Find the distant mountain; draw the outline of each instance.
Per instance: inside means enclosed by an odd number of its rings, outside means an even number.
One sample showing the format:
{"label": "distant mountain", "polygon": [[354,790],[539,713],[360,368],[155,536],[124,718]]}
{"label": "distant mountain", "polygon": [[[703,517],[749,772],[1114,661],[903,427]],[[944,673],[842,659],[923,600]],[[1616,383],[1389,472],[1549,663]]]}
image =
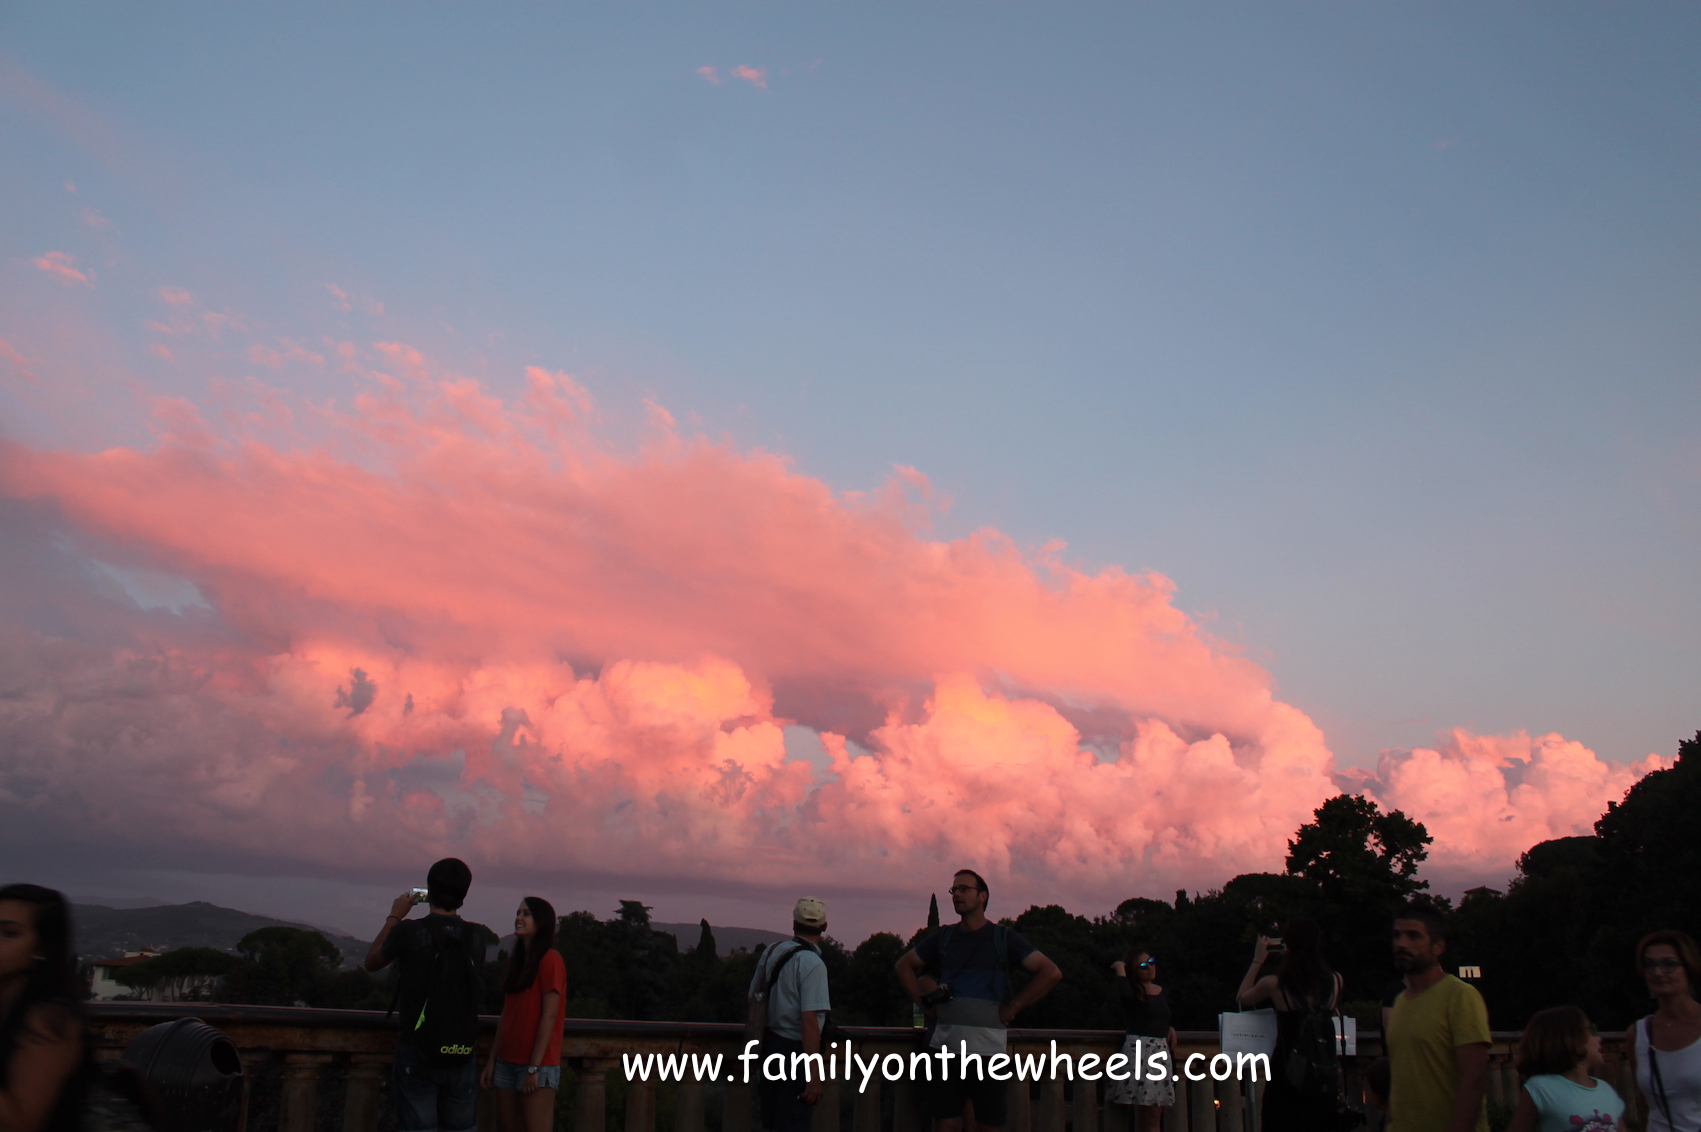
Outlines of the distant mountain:
{"label": "distant mountain", "polygon": [[370,941],[361,941],[329,929],[263,916],[197,901],[185,904],[132,908],[117,908],[100,905],[75,905],[72,909],[77,951],[82,960],[116,957],[147,947],[162,951],[185,946],[208,947],[233,952],[238,942],[251,931],[268,926],[287,926],[319,931],[341,950],[345,966],[362,961]]}
{"label": "distant mountain", "polygon": [[[715,940],[717,953],[723,957],[738,949],[754,951],[758,945],[769,945],[792,937],[788,934],[759,929],[733,926],[726,927],[710,925]],[[682,953],[695,947],[700,936],[701,927],[699,923],[682,924],[678,923],[651,923],[654,930],[674,935]]]}

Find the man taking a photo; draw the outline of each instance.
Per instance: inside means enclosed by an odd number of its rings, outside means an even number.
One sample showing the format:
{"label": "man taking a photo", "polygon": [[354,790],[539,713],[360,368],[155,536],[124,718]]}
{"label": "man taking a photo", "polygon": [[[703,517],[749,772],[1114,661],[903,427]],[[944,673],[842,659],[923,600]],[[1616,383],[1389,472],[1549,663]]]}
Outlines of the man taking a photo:
{"label": "man taking a photo", "polygon": [[[925,1006],[936,1021],[929,1048],[986,1056],[1006,1052],[1007,1028],[1019,1011],[1041,999],[1063,979],[1057,966],[1012,929],[989,921],[985,914],[990,894],[985,880],[971,869],[957,871],[948,892],[961,922],[938,929],[901,957],[895,967],[903,988],[914,1003]],[[922,1087],[924,1112],[933,1119],[935,1132],[960,1132],[968,1103],[977,1126],[1000,1129],[1006,1122],[1006,1085],[984,1076],[984,1069],[977,1079],[965,1079],[960,1070]],[[1010,968],[1022,967],[1033,976],[1020,994],[1012,994]]]}
{"label": "man taking a photo", "polygon": [[428,915],[415,921],[406,918],[417,900],[412,892],[397,897],[365,960],[366,970],[377,971],[397,962],[395,1003],[402,1026],[392,1075],[398,1132],[472,1132],[476,1127],[477,1073],[473,1053],[483,989],[479,973],[484,961],[486,928],[465,921],[457,914],[471,885],[471,869],[458,858],[436,861],[427,874]]}

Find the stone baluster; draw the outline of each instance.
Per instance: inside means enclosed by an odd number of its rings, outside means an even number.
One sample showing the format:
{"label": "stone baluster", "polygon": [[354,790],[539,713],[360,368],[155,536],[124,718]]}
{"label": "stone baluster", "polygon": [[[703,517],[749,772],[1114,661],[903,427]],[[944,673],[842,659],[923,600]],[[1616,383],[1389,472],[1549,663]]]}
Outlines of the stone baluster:
{"label": "stone baluster", "polygon": [[606,1081],[608,1072],[617,1064],[615,1058],[582,1058],[578,1073],[578,1089],[575,1101],[574,1132],[604,1132],[606,1117]]}
{"label": "stone baluster", "polygon": [[1182,1082],[1177,1084],[1185,1087],[1191,1128],[1198,1132],[1217,1132],[1217,1108],[1213,1082],[1208,1078],[1203,1081],[1188,1081],[1184,1072]]}
{"label": "stone baluster", "polygon": [[1013,1080],[1007,1086],[1007,1108],[1008,1132],[1034,1132],[1030,1085],[1027,1081]]}
{"label": "stone baluster", "polygon": [[1094,1082],[1078,1080],[1073,1085],[1073,1096],[1071,1100],[1070,1113],[1072,1132],[1099,1132],[1098,1109],[1098,1088]]}
{"label": "stone baluster", "polygon": [[1132,1106],[1128,1105],[1113,1103],[1107,1100],[1103,1107],[1104,1112],[1103,1117],[1104,1132],[1131,1132]]}
{"label": "stone baluster", "polygon": [[[1164,1110],[1162,1125],[1163,1132],[1193,1132],[1186,1080],[1172,1082],[1174,1093],[1174,1102]],[[1171,1061],[1172,1066],[1179,1065],[1179,1058]]]}
{"label": "stone baluster", "polygon": [[[869,1081],[866,1089],[857,1093],[854,1102],[853,1125],[854,1132],[882,1132],[882,1079],[877,1072]],[[849,1084],[848,1088],[859,1088],[861,1083],[859,1077],[856,1082]]]}
{"label": "stone baluster", "polygon": [[823,1087],[822,1099],[814,1106],[811,1123],[811,1132],[839,1132],[841,1120],[840,1103],[840,1085],[836,1082],[827,1082]]}
{"label": "stone baluster", "polygon": [[754,1125],[752,1118],[755,1091],[754,1086],[741,1083],[733,1083],[726,1086],[723,1096],[723,1111],[722,1124],[723,1132],[752,1132]]}
{"label": "stone baluster", "polygon": [[1221,1132],[1242,1132],[1245,1126],[1244,1087],[1242,1083],[1232,1076],[1228,1081],[1218,1082],[1216,1091],[1219,1104],[1217,1127]]}
{"label": "stone baluster", "polygon": [[656,1132],[656,1085],[647,1081],[628,1081],[626,1089],[626,1099],[624,1132]]}
{"label": "stone baluster", "polygon": [[700,1082],[688,1079],[676,1086],[674,1132],[704,1132],[705,1122],[704,1085]]}
{"label": "stone baluster", "polygon": [[344,1132],[377,1132],[382,1081],[393,1060],[389,1054],[352,1054],[348,1065],[342,1127]]}
{"label": "stone baluster", "polygon": [[1065,1132],[1065,1110],[1064,1081],[1048,1076],[1042,1078],[1039,1109],[1034,1116],[1034,1132]]}
{"label": "stone baluster", "polygon": [[924,1120],[921,1112],[919,1091],[906,1075],[897,1081],[894,1088],[894,1132],[925,1132],[928,1122]]}
{"label": "stone baluster", "polygon": [[318,1077],[323,1066],[331,1060],[330,1054],[308,1053],[289,1053],[284,1056],[283,1078],[280,1097],[279,1132],[314,1132],[317,1098]]}

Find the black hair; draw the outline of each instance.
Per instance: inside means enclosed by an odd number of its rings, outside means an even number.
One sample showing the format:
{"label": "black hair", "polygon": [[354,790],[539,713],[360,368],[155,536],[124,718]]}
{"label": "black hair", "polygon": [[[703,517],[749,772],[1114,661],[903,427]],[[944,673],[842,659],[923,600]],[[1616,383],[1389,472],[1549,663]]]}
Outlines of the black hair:
{"label": "black hair", "polygon": [[1418,901],[1410,901],[1401,907],[1394,915],[1394,921],[1411,920],[1422,922],[1429,937],[1432,942],[1445,942],[1448,935],[1448,921],[1443,912],[1431,904]]}
{"label": "black hair", "polygon": [[514,951],[510,956],[503,986],[504,993],[516,993],[528,989],[535,981],[538,969],[545,955],[554,945],[557,927],[557,918],[552,905],[543,898],[528,896],[522,899],[534,922],[534,934],[529,942],[516,938]]}
{"label": "black hair", "polygon": [[1323,933],[1319,924],[1312,919],[1300,917],[1288,920],[1283,931],[1284,955],[1278,971],[1278,980],[1281,984],[1318,1001],[1324,1001],[1334,988],[1334,974],[1322,952]]}
{"label": "black hair", "polygon": [[460,858],[443,858],[432,865],[427,875],[428,900],[430,905],[450,911],[458,910],[464,902],[471,883],[472,876],[470,868]]}
{"label": "black hair", "polygon": [[38,957],[27,974],[25,986],[0,1022],[0,1057],[9,1060],[25,1024],[37,1007],[48,1006],[54,1013],[34,1024],[39,1027],[44,1021],[49,1029],[70,1025],[80,1025],[80,1005],[84,993],[72,947],[72,936],[69,906],[61,892],[33,884],[14,884],[0,887],[0,901],[15,901],[30,905]]}
{"label": "black hair", "polygon": [[968,875],[974,878],[976,882],[978,891],[989,896],[989,888],[984,878],[977,872],[971,869],[964,868],[956,870],[954,876]]}

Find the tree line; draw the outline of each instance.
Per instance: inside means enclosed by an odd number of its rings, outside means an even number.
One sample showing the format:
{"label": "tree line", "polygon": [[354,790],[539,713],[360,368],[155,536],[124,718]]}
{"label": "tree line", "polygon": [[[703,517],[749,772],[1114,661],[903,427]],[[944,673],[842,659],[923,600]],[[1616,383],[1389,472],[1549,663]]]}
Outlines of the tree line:
{"label": "tree line", "polygon": [[[1295,916],[1310,916],[1324,927],[1327,957],[1345,977],[1347,1008],[1368,1029],[1377,1028],[1380,995],[1393,978],[1388,931],[1394,911],[1407,900],[1428,900],[1454,915],[1446,966],[1477,965],[1494,1028],[1517,1031],[1534,1011],[1564,1003],[1579,1005],[1604,1029],[1621,1029],[1649,1008],[1631,957],[1636,939],[1654,928],[1675,927],[1701,937],[1701,749],[1700,733],[1680,744],[1675,765],[1641,779],[1595,823],[1593,834],[1542,842],[1523,853],[1507,890],[1475,889],[1454,908],[1416,876],[1433,840],[1422,824],[1363,797],[1342,794],[1325,801],[1291,839],[1283,873],[1245,873],[1206,893],[1126,899],[1109,915],[1088,918],[1056,905],[1034,906],[1006,920],[1063,968],[1065,983],[1020,1018],[1020,1025],[1042,1028],[1119,1029],[1110,964],[1136,945],[1156,957],[1178,1029],[1214,1030],[1217,1012],[1231,1009],[1256,936]],[[761,948],[719,956],[707,921],[691,947],[651,927],[647,905],[623,900],[609,919],[578,910],[560,918],[556,943],[569,968],[569,1017],[737,1022]],[[385,1009],[391,982],[359,970],[337,970],[338,951],[323,935],[303,929],[270,926],[245,936],[235,954],[187,947],[121,970],[118,979],[137,988],[187,986],[189,973],[218,975],[221,1001]],[[836,1019],[846,1025],[905,1025],[912,1015],[892,970],[897,958],[939,921],[935,897],[925,926],[908,938],[878,931],[852,948],[828,937],[822,942]],[[500,960],[486,964],[487,1011],[500,1010]]]}

